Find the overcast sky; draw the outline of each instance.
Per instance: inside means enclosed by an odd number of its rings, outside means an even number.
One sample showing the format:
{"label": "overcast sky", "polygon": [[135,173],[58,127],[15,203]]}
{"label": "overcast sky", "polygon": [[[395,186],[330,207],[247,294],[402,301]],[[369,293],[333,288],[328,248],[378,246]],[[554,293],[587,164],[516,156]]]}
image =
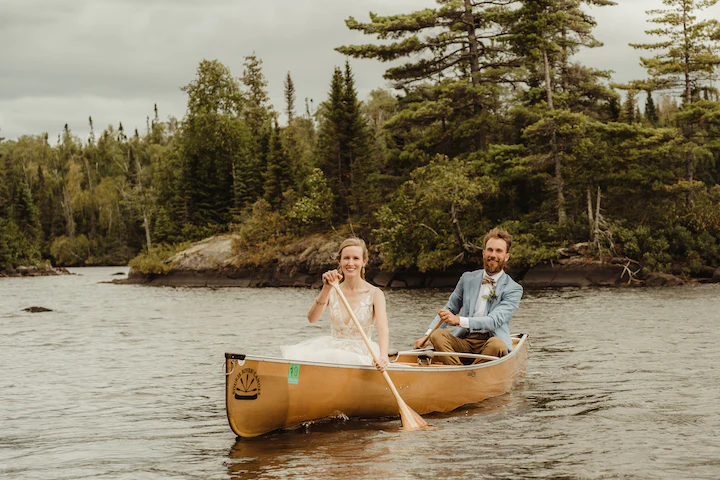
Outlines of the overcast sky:
{"label": "overcast sky", "polygon": [[[296,89],[296,110],[302,112],[305,98],[313,98],[316,105],[326,98],[333,67],[342,65],[346,59],[333,48],[342,45],[373,42],[374,37],[348,30],[343,21],[350,16],[366,22],[370,11],[384,15],[405,13],[437,5],[431,0],[7,0],[0,1],[0,137],[13,139],[22,135],[48,132],[52,144],[66,122],[74,133],[86,141],[88,133],[88,117],[92,115],[96,132],[121,121],[129,134],[136,127],[142,132],[156,102],[162,120],[171,115],[182,119],[187,99],[179,88],[193,80],[198,63],[203,59],[219,59],[236,76],[242,76],[243,57],[254,53],[262,60],[272,102],[278,111],[283,111],[283,81],[290,70]],[[594,34],[606,46],[582,52],[576,59],[589,66],[616,71],[612,80],[620,82],[644,77],[645,72],[639,65],[639,54],[627,43],[648,41],[644,33],[647,28],[645,9],[662,8],[662,0],[618,0],[618,6],[593,9],[598,25]],[[387,66],[375,60],[351,60],[361,100],[372,90],[387,86],[382,74]],[[720,5],[706,11],[706,15],[720,16]]]}

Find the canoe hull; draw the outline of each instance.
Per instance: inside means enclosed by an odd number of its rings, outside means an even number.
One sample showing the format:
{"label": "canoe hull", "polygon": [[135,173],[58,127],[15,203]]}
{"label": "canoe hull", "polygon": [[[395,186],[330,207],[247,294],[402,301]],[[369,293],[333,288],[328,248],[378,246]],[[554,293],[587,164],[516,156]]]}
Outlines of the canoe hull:
{"label": "canoe hull", "polygon": [[[277,429],[293,427],[307,421],[344,416],[355,418],[377,418],[399,416],[398,406],[383,377],[372,367],[299,362],[283,359],[226,354],[226,403],[228,419],[232,430],[240,437],[254,437]],[[401,357],[389,367],[388,373],[404,401],[419,414],[450,411],[462,406],[507,393],[526,376],[528,345],[527,337],[523,336],[509,355],[498,360],[477,365],[453,367],[436,364],[419,366],[415,357]]]}

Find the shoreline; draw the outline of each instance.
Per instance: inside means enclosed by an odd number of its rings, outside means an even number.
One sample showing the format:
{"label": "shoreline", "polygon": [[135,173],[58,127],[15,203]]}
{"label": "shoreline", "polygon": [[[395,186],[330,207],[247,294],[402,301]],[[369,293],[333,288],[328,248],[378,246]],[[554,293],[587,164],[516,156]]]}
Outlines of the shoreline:
{"label": "shoreline", "polygon": [[[253,257],[233,250],[233,236],[225,234],[207,238],[196,243],[166,259],[155,261],[148,270],[161,273],[142,273],[131,266],[126,278],[114,279],[106,283],[157,286],[210,288],[229,287],[248,287],[252,288],[275,287],[316,288],[320,286],[322,273],[336,267],[335,254],[340,241],[319,236],[306,238],[285,247],[275,255],[253,261]],[[646,272],[639,263],[624,257],[610,257],[598,258],[587,254],[582,243],[559,251],[559,259],[520,269],[511,263],[506,266],[506,272],[526,289],[548,289],[572,287],[612,287],[616,288],[670,286],[701,283],[720,283],[720,267],[703,267],[697,275],[689,276],[683,265],[673,265],[673,273]],[[454,288],[463,273],[483,268],[481,264],[456,265],[442,271],[421,272],[415,268],[387,271],[381,270],[381,258],[371,251],[365,279],[379,287],[393,289]],[[9,271],[0,271],[0,277],[26,277],[73,274],[66,267],[23,266]]]}
{"label": "shoreline", "polygon": [[[624,266],[595,260],[582,265],[541,264],[522,272],[509,269],[505,272],[527,289],[540,289],[604,287],[621,288],[672,286],[708,283],[720,283],[720,271],[714,277],[684,279],[676,275],[660,273],[649,273],[640,277],[631,277]],[[166,274],[142,274],[131,269],[126,279],[114,279],[109,283],[154,286],[209,288],[232,287],[258,288],[273,287],[316,288],[321,286],[320,274],[333,266],[312,273],[298,270],[290,271],[273,267],[196,270],[173,270]],[[366,280],[379,287],[394,289],[454,288],[463,272],[479,269],[482,266],[469,266],[438,272],[399,271],[387,272],[371,268],[367,271]]]}
{"label": "shoreline", "polygon": [[[161,268],[156,270],[164,273],[141,273],[132,268],[125,279],[116,279],[111,283],[183,287],[298,287],[311,288],[320,286],[322,273],[336,267],[335,256],[340,240],[320,237],[308,238],[285,247],[277,255],[251,265],[247,256],[232,250],[232,235],[220,235],[202,240],[162,261]],[[583,254],[582,244],[559,252],[560,259],[526,268],[517,268],[511,263],[506,266],[506,272],[524,287],[530,289],[601,286],[612,287],[643,286],[671,286],[697,282],[720,282],[720,267],[705,269],[703,278],[690,278],[664,273],[645,272],[639,264],[628,258],[618,257],[598,258]],[[454,266],[442,271],[421,272],[415,268],[387,271],[381,270],[381,259],[371,251],[366,273],[366,280],[382,288],[454,288],[463,272],[481,269],[481,264],[470,264]]]}
{"label": "shoreline", "polygon": [[59,267],[45,266],[41,267],[33,266],[19,266],[13,269],[0,270],[0,278],[36,277],[49,276],[69,275],[73,275],[73,273],[69,271],[64,267]]}

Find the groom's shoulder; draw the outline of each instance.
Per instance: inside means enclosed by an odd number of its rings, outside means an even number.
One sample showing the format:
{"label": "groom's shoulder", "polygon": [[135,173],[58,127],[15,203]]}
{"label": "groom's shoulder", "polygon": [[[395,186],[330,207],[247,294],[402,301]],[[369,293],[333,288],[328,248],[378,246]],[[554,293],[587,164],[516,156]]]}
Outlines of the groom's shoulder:
{"label": "groom's shoulder", "polygon": [[517,290],[523,291],[523,287],[517,282],[516,282],[506,271],[504,275],[507,277],[507,283],[510,288],[514,290],[515,289],[519,289]]}
{"label": "groom's shoulder", "polygon": [[459,280],[460,281],[466,281],[482,275],[483,271],[482,269],[477,269],[479,270],[466,271],[462,274]]}

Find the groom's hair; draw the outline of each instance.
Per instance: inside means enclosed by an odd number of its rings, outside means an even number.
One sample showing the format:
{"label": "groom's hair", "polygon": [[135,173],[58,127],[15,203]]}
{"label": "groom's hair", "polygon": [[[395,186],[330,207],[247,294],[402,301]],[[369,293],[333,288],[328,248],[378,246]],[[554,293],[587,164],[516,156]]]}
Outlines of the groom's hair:
{"label": "groom's hair", "polygon": [[483,243],[483,248],[487,244],[488,240],[493,238],[497,238],[501,239],[505,241],[507,245],[507,253],[509,253],[512,243],[512,237],[510,233],[504,229],[499,227],[496,227],[491,230],[485,235]]}

